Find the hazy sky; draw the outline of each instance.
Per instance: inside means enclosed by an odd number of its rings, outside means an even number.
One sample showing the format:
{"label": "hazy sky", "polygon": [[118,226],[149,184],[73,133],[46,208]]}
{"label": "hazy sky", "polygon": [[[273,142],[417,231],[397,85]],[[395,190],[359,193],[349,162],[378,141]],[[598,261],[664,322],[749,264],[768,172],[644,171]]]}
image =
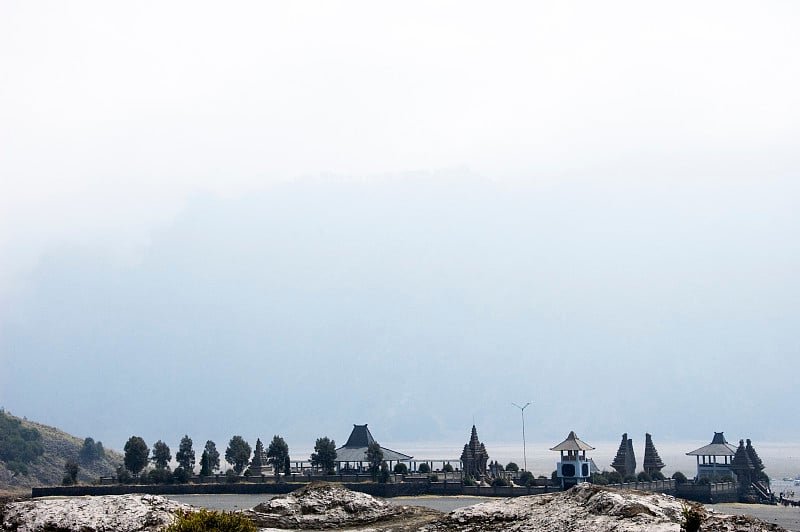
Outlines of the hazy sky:
{"label": "hazy sky", "polygon": [[474,419],[484,440],[510,442],[519,437],[519,413],[510,402],[534,401],[526,415],[529,439],[557,443],[572,429],[589,442],[651,432],[659,440],[706,440],[721,429],[732,439],[797,440],[800,429],[784,410],[797,404],[800,315],[800,4],[791,1],[627,2],[17,2],[0,0],[0,407],[121,449],[130,434],[176,443],[185,432],[196,440],[285,436],[290,446],[309,448],[323,434],[344,443],[352,423],[368,423],[381,442],[466,441]]}

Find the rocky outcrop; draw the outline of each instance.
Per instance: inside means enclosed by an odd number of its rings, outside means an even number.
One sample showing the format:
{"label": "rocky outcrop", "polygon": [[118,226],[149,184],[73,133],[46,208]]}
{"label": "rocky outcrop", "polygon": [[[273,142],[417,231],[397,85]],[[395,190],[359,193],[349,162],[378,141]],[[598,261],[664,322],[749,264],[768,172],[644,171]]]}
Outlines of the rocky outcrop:
{"label": "rocky outcrop", "polygon": [[[604,488],[585,483],[566,492],[497,500],[459,509],[446,515],[426,508],[394,505],[384,500],[329,484],[314,484],[287,495],[277,497],[242,513],[260,527],[275,530],[343,529],[376,532],[442,532],[525,531],[574,532],[590,530],[594,532],[680,532],[686,502],[666,495]],[[160,497],[149,495],[110,496],[13,502],[0,509],[0,530],[22,532],[156,532],[171,523],[178,511],[191,511],[192,507]],[[692,506],[702,517],[702,530],[706,532],[788,532],[783,528],[746,516],[732,516],[709,513],[700,506]]]}
{"label": "rocky outcrop", "polygon": [[155,532],[170,524],[179,510],[188,511],[193,507],[158,496],[148,495],[116,495],[111,496],[32,500],[10,503],[0,510],[0,529],[5,531],[26,532],[104,532],[108,531],[123,532]]}
{"label": "rocky outcrop", "polygon": [[[682,513],[687,502],[661,494],[607,489],[584,483],[568,491],[550,495],[530,496],[498,500],[459,509],[420,529],[429,532],[525,531],[574,532],[590,530],[594,532],[677,532],[681,530]],[[737,532],[787,531],[777,525],[767,524],[750,517],[715,515],[704,515],[702,531]]]}
{"label": "rocky outcrop", "polygon": [[389,528],[393,530],[417,530],[420,525],[441,516],[441,512],[419,507],[394,505],[385,500],[362,493],[352,491],[334,484],[315,483],[288,494],[278,496],[249,510],[245,510],[243,514],[255,522],[257,526],[282,529],[324,529],[349,528],[370,525],[370,530],[377,530]]}

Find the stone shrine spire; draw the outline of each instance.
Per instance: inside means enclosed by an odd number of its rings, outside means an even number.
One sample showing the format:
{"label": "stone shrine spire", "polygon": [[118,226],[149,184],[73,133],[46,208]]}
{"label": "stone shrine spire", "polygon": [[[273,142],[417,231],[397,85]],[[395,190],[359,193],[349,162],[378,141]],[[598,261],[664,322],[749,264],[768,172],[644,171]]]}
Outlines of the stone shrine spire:
{"label": "stone shrine spire", "polygon": [[634,476],[636,468],[636,461],[632,441],[632,439],[628,439],[627,433],[624,433],[617,453],[611,465],[623,478],[623,480],[627,477]]}
{"label": "stone shrine spire", "polygon": [[646,433],[645,451],[643,464],[643,468],[646,473],[651,476],[655,473],[660,471],[665,465],[661,459],[652,441],[652,436],[648,433]]}
{"label": "stone shrine spire", "polygon": [[270,467],[268,463],[266,453],[259,437],[256,443],[254,453],[249,468],[252,475],[260,475],[265,473]]}
{"label": "stone shrine spire", "polygon": [[756,470],[759,472],[763,471],[765,468],[763,462],[758,455],[753,447],[750,439],[747,439],[745,448],[749,459]]}
{"label": "stone shrine spire", "polygon": [[484,479],[487,475],[487,464],[489,456],[483,443],[479,441],[475,425],[473,425],[469,442],[465,445],[461,456],[461,460],[463,464],[463,470],[466,475],[475,479]]}

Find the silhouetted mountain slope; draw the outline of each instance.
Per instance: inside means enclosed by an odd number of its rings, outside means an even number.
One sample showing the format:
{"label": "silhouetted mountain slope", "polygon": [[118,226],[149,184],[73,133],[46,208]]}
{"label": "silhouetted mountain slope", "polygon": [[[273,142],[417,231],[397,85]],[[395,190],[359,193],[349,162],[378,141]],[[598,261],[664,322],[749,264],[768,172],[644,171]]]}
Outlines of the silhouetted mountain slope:
{"label": "silhouetted mountain slope", "polygon": [[84,439],[76,437],[53,427],[18,418],[7,413],[0,412],[0,447],[4,444],[6,449],[13,448],[13,443],[20,445],[20,433],[29,440],[34,439],[31,430],[38,432],[39,438],[34,438],[40,445],[33,445],[41,450],[41,454],[26,463],[18,461],[12,463],[9,452],[5,458],[0,454],[0,490],[12,490],[39,485],[57,485],[61,483],[65,473],[64,464],[69,460],[74,460],[79,464],[78,483],[90,483],[102,476],[114,475],[116,467],[122,463],[124,457],[116,452],[105,449],[103,457],[92,459],[80,458],[81,450],[84,444]]}

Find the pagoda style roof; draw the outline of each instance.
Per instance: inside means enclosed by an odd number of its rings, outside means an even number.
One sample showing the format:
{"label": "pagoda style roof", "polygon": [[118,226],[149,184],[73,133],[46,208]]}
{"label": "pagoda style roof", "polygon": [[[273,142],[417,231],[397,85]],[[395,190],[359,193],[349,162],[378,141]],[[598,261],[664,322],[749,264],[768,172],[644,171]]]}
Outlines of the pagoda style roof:
{"label": "pagoda style roof", "polygon": [[741,470],[752,470],[756,469],[749,457],[743,440],[740,440],[739,445],[735,453],[735,455],[730,465],[730,468],[736,471]]}
{"label": "pagoda style roof", "polygon": [[762,460],[760,458],[753,447],[750,439],[746,439],[746,450],[749,458],[755,468],[759,471],[763,471],[765,467]]}
{"label": "pagoda style roof", "polygon": [[693,456],[734,456],[736,453],[736,448],[731,445],[725,439],[723,432],[715,432],[714,437],[711,443],[693,451],[686,453],[686,455]]}
{"label": "pagoda style roof", "polygon": [[[370,444],[376,443],[367,426],[367,424],[359,425],[354,424],[353,429],[345,445],[337,449],[336,462],[367,462],[367,450]],[[413,457],[387,448],[381,447],[384,461],[400,461],[411,460]]]}
{"label": "pagoda style roof", "polygon": [[665,466],[664,462],[661,459],[653,443],[651,434],[646,433],[645,451],[643,465],[644,469],[657,469],[659,470]]}
{"label": "pagoda style roof", "polygon": [[636,462],[632,441],[628,437],[627,433],[624,433],[616,455],[611,465],[616,471],[623,475],[631,475],[635,474]]}
{"label": "pagoda style roof", "polygon": [[564,441],[549,450],[556,451],[584,451],[592,450],[596,449],[577,437],[574,431],[571,431]]}
{"label": "pagoda style roof", "polygon": [[368,424],[360,425],[353,424],[355,425],[346,443],[342,448],[365,447],[375,442],[375,441],[368,428]]}

